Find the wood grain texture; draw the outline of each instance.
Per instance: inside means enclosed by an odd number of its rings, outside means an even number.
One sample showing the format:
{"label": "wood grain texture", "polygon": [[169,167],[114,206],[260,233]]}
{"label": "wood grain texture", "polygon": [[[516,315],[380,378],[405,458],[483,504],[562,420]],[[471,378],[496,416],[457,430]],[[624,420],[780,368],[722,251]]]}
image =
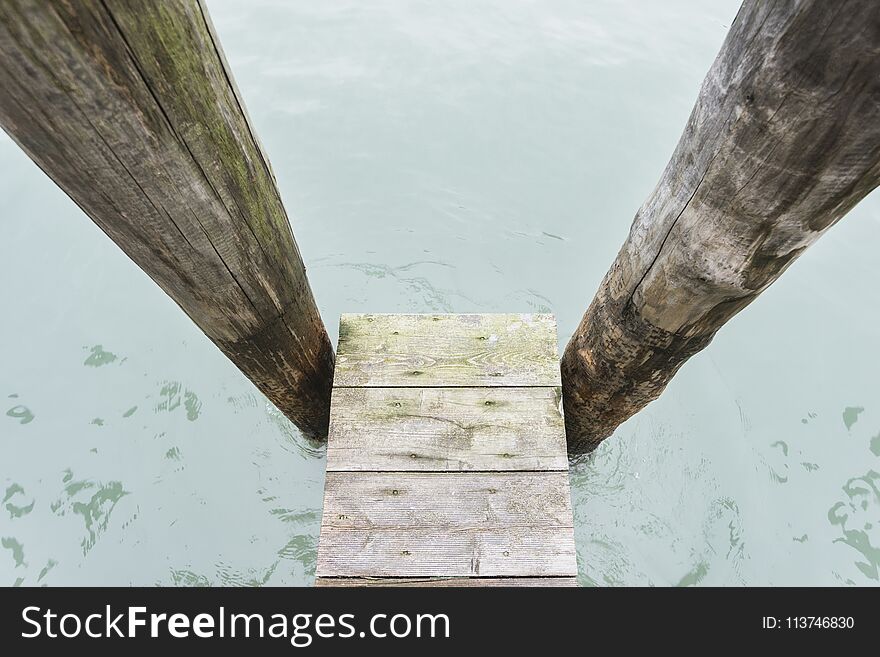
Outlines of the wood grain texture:
{"label": "wood grain texture", "polygon": [[520,528],[540,535],[546,528],[573,527],[568,472],[415,473],[411,472],[328,472],[326,476],[322,532],[327,531],[369,530],[448,529],[455,532],[470,529],[486,531]]}
{"label": "wood grain texture", "polygon": [[333,392],[327,458],[327,471],[373,470],[377,471],[540,470],[568,471],[560,388],[523,388],[335,388]]}
{"label": "wood grain texture", "polygon": [[455,473],[417,473],[331,472],[327,474],[317,571],[319,576],[521,576],[576,575],[571,507],[567,472]]}
{"label": "wood grain texture", "polygon": [[293,421],[308,434],[326,436],[334,354],[310,290],[303,265],[267,159],[254,133],[204,6],[197,0],[145,3],[128,0],[57,2],[11,0],[0,5],[0,124],[46,174],[190,316],[208,337]]}
{"label": "wood grain texture", "polygon": [[341,322],[339,352],[333,393],[324,502],[315,581],[320,586],[574,586],[577,572],[566,448],[556,361],[555,319],[550,315],[343,315]]}
{"label": "wood grain texture", "polygon": [[578,586],[577,579],[573,577],[551,577],[533,578],[525,577],[503,578],[450,578],[446,577],[428,578],[347,578],[317,577],[315,581],[315,587],[344,587],[348,588],[369,587],[508,587],[513,588],[526,587],[533,588],[538,587],[543,588],[574,587]]}
{"label": "wood grain texture", "polygon": [[773,2],[746,0],[705,80],[685,130],[655,190],[637,213],[627,239],[565,351],[562,364],[565,416],[570,452],[589,452],[627,418],[658,396],[681,365],[710,342],[716,331],[778,278],[790,264],[880,182],[880,3],[867,1],[839,3],[816,0]]}
{"label": "wood grain texture", "polygon": [[340,319],[338,354],[333,385],[337,387],[558,386],[560,381],[555,318],[546,314],[413,315],[345,314]]}
{"label": "wood grain texture", "polygon": [[380,577],[452,577],[573,576],[577,571],[572,528],[555,527],[536,531],[517,527],[508,529],[481,530],[476,528],[384,529],[342,530],[323,528],[318,553],[317,576]]}

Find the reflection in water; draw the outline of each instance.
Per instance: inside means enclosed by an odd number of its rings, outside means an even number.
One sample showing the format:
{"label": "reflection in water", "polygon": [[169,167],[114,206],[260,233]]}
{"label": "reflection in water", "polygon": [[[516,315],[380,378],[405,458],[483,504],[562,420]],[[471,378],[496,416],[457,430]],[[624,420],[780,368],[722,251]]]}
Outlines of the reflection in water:
{"label": "reflection in water", "polygon": [[113,510],[120,499],[128,493],[123,490],[121,482],[115,481],[104,484],[86,480],[74,480],[73,472],[67,469],[62,479],[64,486],[62,495],[51,504],[51,510],[59,516],[63,516],[70,511],[82,517],[88,535],[82,539],[81,544],[84,556],[94,546],[97,539],[107,528]]}
{"label": "reflection in water", "polygon": [[[160,389],[159,396],[160,400],[154,409],[158,412],[164,411],[171,412],[183,405],[186,412],[186,416],[189,421],[194,421],[198,419],[201,408],[201,403],[195,393],[189,390],[184,390],[179,382],[165,382]],[[134,410],[130,409],[129,415],[137,409],[134,406]]]}
{"label": "reflection in water", "polygon": [[117,360],[117,356],[109,351],[105,351],[101,345],[96,345],[90,348],[90,353],[83,364],[90,367],[101,367]]}
{"label": "reflection in water", "polygon": [[[318,537],[316,533],[296,535],[277,553],[283,558],[292,560],[301,563],[304,569],[304,572],[307,577],[314,577],[316,567],[317,555],[317,547]],[[320,523],[315,523],[318,528]]]}
{"label": "reflection in water", "polygon": [[843,421],[847,429],[849,431],[857,421],[859,416],[865,409],[862,407],[846,407],[842,414]]}
{"label": "reflection in water", "polygon": [[15,565],[15,568],[25,565],[24,558],[24,550],[22,544],[12,537],[3,537],[1,543],[3,548],[5,548],[11,551],[11,555]]}
{"label": "reflection in water", "polygon": [[41,570],[37,578],[37,582],[41,582],[52,569],[57,565],[57,560],[49,559],[47,563]]}
{"label": "reflection in water", "polygon": [[[92,564],[92,583],[100,582],[101,560],[112,554],[139,555],[143,574],[126,569],[107,583],[249,585],[308,583],[313,576],[323,479],[304,470],[297,476],[297,462],[322,468],[325,446],[309,442],[248,383],[237,378],[215,385],[212,397],[220,403],[204,406],[201,396],[179,379],[139,373],[140,359],[118,359],[97,347],[89,370],[112,362],[120,366],[103,372],[98,378],[68,373],[65,390],[82,391],[80,415],[98,432],[69,441],[62,440],[77,410],[55,410],[46,400],[45,420],[19,451],[9,453],[15,460],[11,469],[4,469],[2,504],[6,519],[0,530],[4,549],[0,569],[7,585],[82,582],[82,569]],[[252,521],[237,521],[237,532],[230,532],[225,516],[244,504]],[[235,440],[220,444],[214,439],[223,425],[237,427]],[[50,476],[44,470],[57,456],[68,461]],[[23,411],[14,410],[15,427],[31,421]],[[137,410],[145,405],[155,412],[142,418]],[[91,380],[102,395],[88,396]],[[261,518],[277,524],[277,530],[268,530]],[[245,462],[254,476],[237,471]],[[238,548],[222,547],[227,536]],[[89,557],[98,550],[102,556],[93,563]],[[25,545],[34,553],[25,559]]]}
{"label": "reflection in water", "polygon": [[[811,562],[817,582],[858,584],[877,583],[880,561],[880,475],[873,469],[858,477],[848,478],[841,489],[845,495],[825,511],[810,499],[824,489],[832,474],[813,482],[823,469],[836,473],[859,461],[828,450],[829,443],[855,429],[825,424],[814,436],[792,436],[792,440],[774,440],[747,461],[729,470],[732,477],[744,480],[745,487],[722,482],[723,470],[713,463],[711,451],[703,451],[698,436],[672,435],[667,428],[644,417],[627,425],[631,431],[601,445],[593,454],[571,461],[571,478],[581,583],[585,585],[701,585],[766,584],[811,581],[803,575]],[[875,436],[866,435],[864,442],[852,446],[854,451],[871,449]],[[763,518],[771,501],[782,513]],[[857,552],[856,561],[842,552],[834,548],[838,545]],[[755,430],[743,424],[745,437]],[[737,404],[736,416],[743,412]]]}
{"label": "reflection in water", "polygon": [[685,575],[675,586],[681,587],[694,586],[700,583],[705,577],[708,571],[708,564],[704,562],[699,562],[694,569]]}
{"label": "reflection in water", "polygon": [[[35,500],[31,499],[29,503],[21,500],[26,500],[25,491],[19,484],[14,483],[7,488],[2,501],[10,515],[10,519],[20,518],[25,515],[31,512],[34,508]],[[22,503],[16,505],[16,498]]]}
{"label": "reflection in water", "polygon": [[842,489],[848,499],[836,503],[828,512],[828,518],[832,525],[839,527],[842,537],[834,540],[848,546],[859,553],[864,560],[857,560],[854,565],[871,580],[878,581],[878,568],[880,568],[880,486],[880,474],[871,469],[865,475],[848,480]]}
{"label": "reflection in water", "polygon": [[35,416],[30,410],[30,409],[23,405],[17,405],[7,410],[6,415],[19,420],[20,424],[27,424],[33,421]]}
{"label": "reflection in water", "polygon": [[778,457],[779,465],[774,466],[768,464],[769,473],[772,480],[777,483],[783,484],[788,482],[788,464],[787,460],[788,454],[788,446],[786,442],[777,440],[770,445],[771,448],[778,448],[781,456]]}

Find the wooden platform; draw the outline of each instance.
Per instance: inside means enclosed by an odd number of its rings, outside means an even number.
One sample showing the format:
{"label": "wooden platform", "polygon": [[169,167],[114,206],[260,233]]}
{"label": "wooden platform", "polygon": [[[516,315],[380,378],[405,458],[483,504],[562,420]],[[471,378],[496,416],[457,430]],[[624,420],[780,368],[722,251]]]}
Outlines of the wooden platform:
{"label": "wooden platform", "polygon": [[479,586],[573,586],[577,572],[561,396],[555,320],[552,315],[344,315],[341,319],[331,411],[323,517],[318,554],[316,586],[406,585]]}

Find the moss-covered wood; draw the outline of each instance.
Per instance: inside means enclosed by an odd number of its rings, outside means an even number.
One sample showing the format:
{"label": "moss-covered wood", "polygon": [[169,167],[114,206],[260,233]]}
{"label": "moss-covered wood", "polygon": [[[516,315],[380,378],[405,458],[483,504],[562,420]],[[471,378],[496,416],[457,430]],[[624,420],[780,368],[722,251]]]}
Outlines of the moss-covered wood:
{"label": "moss-covered wood", "polygon": [[560,386],[555,316],[543,314],[343,314],[340,320],[338,354],[333,386],[398,387],[487,386]]}
{"label": "moss-covered wood", "polygon": [[658,396],[681,365],[708,344],[718,329],[778,278],[789,265],[880,182],[880,3],[868,0],[844,3],[809,0],[794,2],[745,1],[718,56],[705,79],[684,133],[655,190],[638,212],[627,239],[564,353],[562,371],[567,435],[571,452],[589,451],[636,411]]}
{"label": "moss-covered wood", "polygon": [[222,351],[298,426],[311,435],[326,435],[334,354],[315,304],[304,269],[269,163],[253,131],[203,4],[196,0],[145,2],[130,0],[47,2],[40,0],[10,0],[0,3],[0,122],[9,135],[130,257],[164,289]]}

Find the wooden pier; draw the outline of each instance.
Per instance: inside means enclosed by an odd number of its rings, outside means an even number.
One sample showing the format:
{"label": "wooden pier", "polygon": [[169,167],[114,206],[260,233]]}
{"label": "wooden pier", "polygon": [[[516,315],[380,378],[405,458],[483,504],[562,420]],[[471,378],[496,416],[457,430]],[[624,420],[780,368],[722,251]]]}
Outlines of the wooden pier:
{"label": "wooden pier", "polygon": [[0,6],[0,125],[106,234],[169,295],[219,349],[307,436],[323,440],[329,423],[328,465],[317,569],[317,585],[575,585],[576,565],[567,455],[590,451],[661,392],[685,361],[707,346],[721,327],[762,293],[808,248],[880,182],[880,2],[777,2],[745,1],[701,89],[693,112],[660,182],[637,213],[628,237],[562,356],[561,373],[552,315],[343,315],[333,384],[334,356],[268,159],[254,131],[202,0],[67,2],[8,0]]}
{"label": "wooden pier", "polygon": [[377,315],[342,315],[332,398],[323,517],[318,554],[316,586],[410,585],[492,586],[574,586],[577,573],[555,321],[553,315],[507,314],[443,315]]}

